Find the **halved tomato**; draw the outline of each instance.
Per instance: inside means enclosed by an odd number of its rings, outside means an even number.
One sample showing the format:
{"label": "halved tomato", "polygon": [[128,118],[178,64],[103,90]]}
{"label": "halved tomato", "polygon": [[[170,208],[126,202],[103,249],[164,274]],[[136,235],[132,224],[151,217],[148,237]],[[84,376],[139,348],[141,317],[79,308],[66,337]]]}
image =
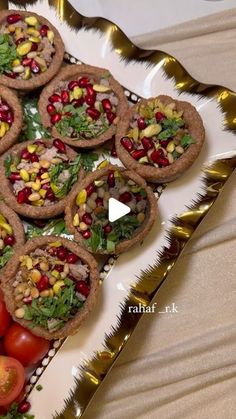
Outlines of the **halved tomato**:
{"label": "halved tomato", "polygon": [[25,371],[21,363],[13,358],[8,357],[4,356],[0,356],[0,406],[4,406],[11,403],[18,397],[22,390],[25,382]]}

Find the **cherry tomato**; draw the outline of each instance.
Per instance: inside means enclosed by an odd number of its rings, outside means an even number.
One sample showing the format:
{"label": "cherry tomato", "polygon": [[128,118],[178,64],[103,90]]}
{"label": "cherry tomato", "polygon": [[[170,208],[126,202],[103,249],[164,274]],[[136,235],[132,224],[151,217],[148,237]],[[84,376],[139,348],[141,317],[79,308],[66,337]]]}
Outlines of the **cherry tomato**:
{"label": "cherry tomato", "polygon": [[0,337],[4,336],[9,326],[11,321],[11,317],[6,308],[2,293],[0,291]]}
{"label": "cherry tomato", "polygon": [[23,327],[17,323],[13,323],[8,330],[4,338],[4,345],[7,355],[13,357],[19,361],[25,366],[33,365],[39,362],[46,354],[49,351],[50,345],[48,341],[40,337],[35,336],[28,330]]}
{"label": "cherry tomato", "polygon": [[8,357],[4,356],[0,356],[0,407],[11,403],[18,397],[22,390],[25,382],[25,372],[23,367],[20,362],[15,359]]}

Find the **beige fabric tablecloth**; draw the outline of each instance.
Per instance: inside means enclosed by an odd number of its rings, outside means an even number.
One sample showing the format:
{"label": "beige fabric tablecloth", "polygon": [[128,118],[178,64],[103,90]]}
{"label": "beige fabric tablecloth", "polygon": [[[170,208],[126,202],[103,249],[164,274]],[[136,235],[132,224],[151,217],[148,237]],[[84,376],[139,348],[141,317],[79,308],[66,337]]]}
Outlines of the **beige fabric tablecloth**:
{"label": "beige fabric tablecloth", "polygon": [[[222,194],[196,233],[190,244],[162,287],[156,299],[160,312],[165,306],[174,302],[178,308],[178,314],[145,314],[116,364],[98,391],[83,417],[87,419],[159,419],[236,419],[236,239],[236,173],[231,176]],[[175,56],[195,78],[203,82],[220,84],[236,90],[236,9],[228,11],[134,39],[137,44],[143,47],[163,50]]]}

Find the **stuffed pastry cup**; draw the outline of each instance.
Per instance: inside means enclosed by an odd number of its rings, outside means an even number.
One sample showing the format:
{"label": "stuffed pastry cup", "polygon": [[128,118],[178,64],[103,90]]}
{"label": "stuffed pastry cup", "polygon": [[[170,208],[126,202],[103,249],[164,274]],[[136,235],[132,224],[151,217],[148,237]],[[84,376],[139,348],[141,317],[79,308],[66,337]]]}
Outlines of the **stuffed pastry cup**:
{"label": "stuffed pastry cup", "polygon": [[79,182],[83,175],[83,169],[81,169],[81,161],[80,156],[73,150],[58,139],[31,141],[18,144],[9,149],[0,159],[0,179],[2,187],[2,194],[7,204],[18,213],[26,217],[34,218],[45,219],[61,214],[64,210],[67,200],[67,195],[73,188],[76,182]]}
{"label": "stuffed pastry cup", "polygon": [[7,307],[14,320],[29,329],[33,333],[46,339],[54,339],[63,338],[76,332],[89,313],[93,308],[97,298],[99,283],[99,275],[96,262],[92,255],[69,240],[53,236],[46,236],[30,240],[14,255],[12,262],[5,270],[1,285]]}
{"label": "stuffed pastry cup", "polygon": [[7,263],[18,249],[21,248],[25,241],[24,229],[21,221],[15,212],[4,203],[0,201],[0,272],[5,267]]}
{"label": "stuffed pastry cup", "polygon": [[47,83],[58,71],[62,63],[64,54],[64,45],[60,35],[56,28],[45,18],[34,13],[21,10],[2,10],[0,13],[0,37],[1,55],[2,57],[0,67],[0,83],[11,88],[23,90],[33,90]]}
{"label": "stuffed pastry cup", "polygon": [[[146,184],[145,180],[135,173],[129,170],[116,166],[109,165],[102,169],[99,169],[89,175],[70,193],[65,211],[66,214],[65,219],[67,228],[74,236],[76,241],[93,253],[103,254],[122,253],[134,245],[141,242],[146,236],[150,230],[157,216],[157,205],[155,197],[150,187]],[[109,215],[108,210],[110,197],[116,199],[130,208],[130,213],[113,222],[109,222]]]}
{"label": "stuffed pastry cup", "polygon": [[22,127],[23,119],[22,110],[21,105],[17,96],[13,91],[4,86],[0,86],[0,155],[4,152],[14,144],[17,140],[17,138],[20,133]]}
{"label": "stuffed pastry cup", "polygon": [[127,111],[128,107],[127,101],[122,88],[118,82],[114,79],[108,70],[87,65],[69,65],[61,71],[55,79],[44,88],[41,94],[39,102],[39,110],[44,126],[52,129],[52,135],[61,138],[67,144],[82,148],[89,148],[98,146],[110,139],[116,133],[117,127],[120,121],[120,116]]}
{"label": "stuffed pastry cup", "polygon": [[198,112],[190,103],[181,101],[175,100],[168,96],[162,95],[156,98],[144,99],[130,109],[122,119],[117,131],[116,140],[116,150],[119,158],[126,167],[134,170],[148,181],[160,183],[173,181],[183,173],[194,163],[200,152],[204,142],[205,132],[202,120]]}

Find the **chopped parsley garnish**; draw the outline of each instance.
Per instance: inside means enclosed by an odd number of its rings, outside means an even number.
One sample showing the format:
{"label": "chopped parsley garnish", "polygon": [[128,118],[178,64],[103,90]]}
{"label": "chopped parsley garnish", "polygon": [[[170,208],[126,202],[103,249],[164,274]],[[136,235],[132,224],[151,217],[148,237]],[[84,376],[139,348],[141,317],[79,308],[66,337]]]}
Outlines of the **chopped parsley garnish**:
{"label": "chopped parsley garnish", "polygon": [[[77,181],[78,175],[79,172],[82,164],[81,157],[79,154],[75,159],[74,161],[68,163],[66,162],[61,163],[51,167],[49,170],[49,175],[51,180],[50,184],[52,189],[54,193],[57,198],[62,198],[66,196],[70,191],[73,184]],[[60,180],[60,176],[64,171],[68,171],[69,172],[69,176],[64,180]],[[58,187],[58,183],[62,185]]]}
{"label": "chopped parsley garnish", "polygon": [[66,322],[74,316],[83,305],[83,302],[80,301],[76,295],[75,288],[75,283],[69,279],[64,279],[65,285],[59,292],[56,297],[46,297],[42,299],[34,299],[31,305],[24,305],[25,314],[24,319],[30,321],[32,327],[36,326],[40,326],[50,331],[54,331],[59,329],[63,327]]}
{"label": "chopped parsley garnish", "polygon": [[11,39],[9,35],[7,34],[1,34],[0,37],[0,73],[9,72],[13,71],[12,70],[12,63],[18,56],[15,45],[11,44]]}
{"label": "chopped parsley garnish", "polygon": [[94,252],[98,250],[102,250],[115,251],[115,246],[121,241],[126,239],[130,239],[133,235],[135,230],[140,226],[140,223],[135,216],[127,215],[118,220],[117,220],[111,224],[113,229],[112,229],[111,233],[108,234],[107,238],[104,238],[103,228],[102,228],[101,224],[97,224],[91,227],[91,237],[86,241],[86,245]]}
{"label": "chopped parsley garnish", "polygon": [[168,119],[163,119],[163,121],[161,123],[163,130],[159,133],[158,138],[158,139],[163,140],[168,138],[173,137],[177,134],[178,130],[185,125],[185,121],[183,119],[179,118],[178,119],[176,118],[170,119],[172,118],[166,118]]}
{"label": "chopped parsley garnish", "polygon": [[50,138],[50,135],[46,128],[43,126],[38,109],[38,98],[32,98],[26,95],[22,100],[24,119],[24,123],[22,131],[18,141],[23,141],[32,140],[42,138]]}
{"label": "chopped parsley garnish", "polygon": [[66,228],[65,227],[65,223],[64,219],[58,218],[60,219],[54,219],[50,221],[42,228],[32,225],[27,226],[26,234],[28,239],[35,237],[37,237],[43,235],[58,235],[67,234]]}
{"label": "chopped parsley garnish", "polygon": [[63,116],[61,120],[55,124],[57,131],[63,136],[70,136],[72,132],[75,133],[76,137],[80,136],[81,139],[92,138],[102,134],[104,132],[109,128],[109,126],[105,119],[105,115],[101,115],[100,119],[103,125],[97,125],[96,121],[90,122],[88,121],[86,112],[86,107],[82,106],[75,109],[73,105],[66,105],[63,109],[64,112],[68,112],[72,115],[67,115]]}
{"label": "chopped parsley garnish", "polygon": [[7,155],[4,161],[5,171],[5,173],[6,177],[10,176],[11,172],[11,169],[12,159],[11,155]]}
{"label": "chopped parsley garnish", "polygon": [[185,148],[190,146],[190,145],[195,143],[195,140],[190,136],[192,135],[186,134],[181,138],[181,146]]}
{"label": "chopped parsley garnish", "polygon": [[14,250],[12,246],[6,246],[3,250],[1,255],[0,258],[0,268],[3,268],[13,255],[14,254]]}
{"label": "chopped parsley garnish", "polygon": [[99,159],[99,155],[97,153],[91,152],[90,152],[81,153],[82,164],[84,169],[84,170],[88,171],[92,171],[93,170],[95,166],[94,162],[98,160]]}

